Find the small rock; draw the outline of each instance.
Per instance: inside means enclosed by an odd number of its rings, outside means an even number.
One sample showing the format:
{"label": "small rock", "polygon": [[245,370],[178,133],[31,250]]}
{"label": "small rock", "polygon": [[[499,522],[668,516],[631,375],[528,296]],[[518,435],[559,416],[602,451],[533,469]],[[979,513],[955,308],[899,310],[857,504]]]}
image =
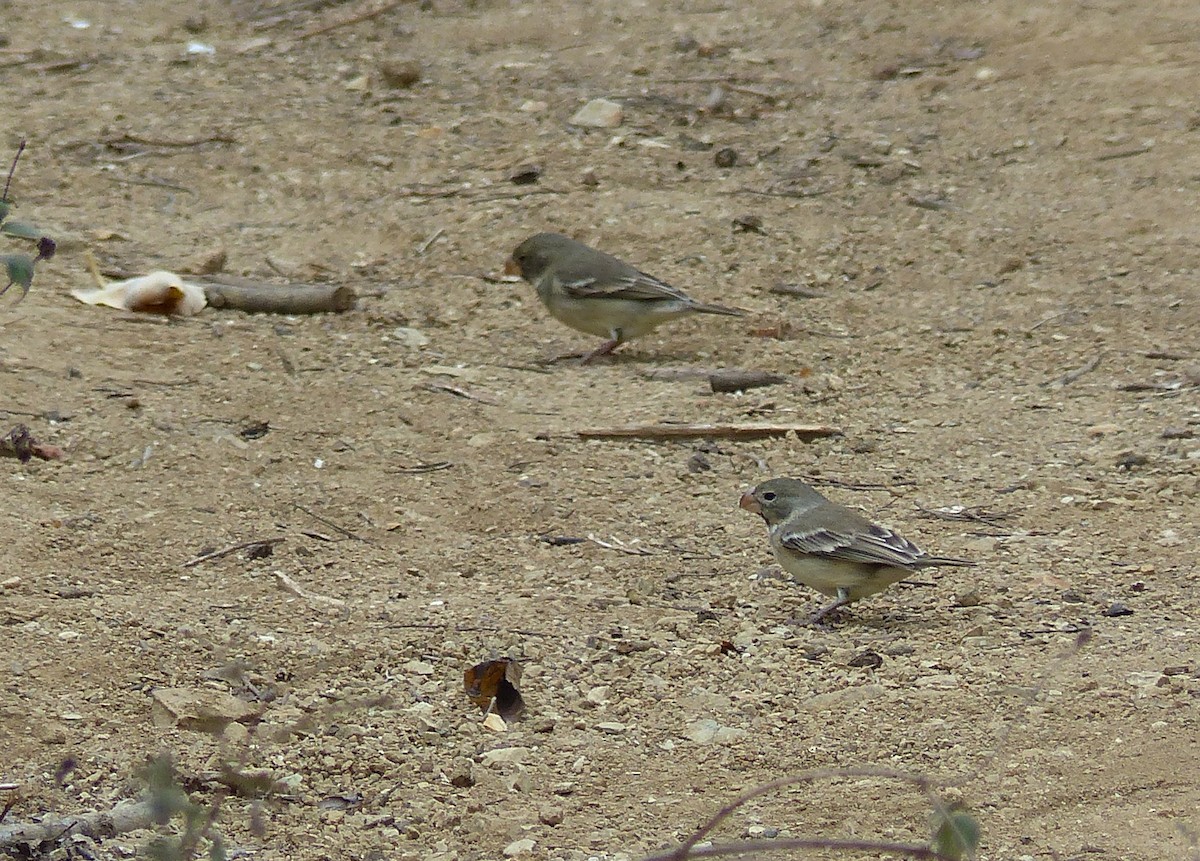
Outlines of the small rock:
{"label": "small rock", "polygon": [[591,128],[615,128],[621,125],[623,121],[623,108],[619,103],[602,98],[589,101],[574,114],[568,122],[572,125]]}
{"label": "small rock", "polygon": [[884,660],[882,656],[875,652],[867,650],[856,655],[847,662],[848,667],[866,668],[875,669],[883,665]]}
{"label": "small rock", "polygon": [[545,825],[552,826],[556,826],[562,823],[565,819],[563,808],[555,806],[544,807],[539,810],[539,822]]}
{"label": "small rock", "polygon": [[594,168],[588,167],[580,174],[580,183],[586,187],[595,187],[599,185],[599,179]]}
{"label": "small rock", "polygon": [[1150,459],[1147,455],[1132,451],[1127,451],[1120,454],[1115,464],[1118,469],[1131,470],[1135,467],[1139,466],[1143,466],[1149,463]]}
{"label": "small rock", "polygon": [[532,852],[537,842],[531,838],[522,838],[511,843],[503,849],[503,855],[507,857],[513,857]]}
{"label": "small rock", "polygon": [[872,684],[846,688],[812,696],[801,703],[802,707],[810,711],[826,711],[845,708],[884,695],[884,689],[882,685]]}
{"label": "small rock", "polygon": [[250,720],[258,716],[260,712],[255,707],[226,693],[207,689],[157,688],[152,693],[151,717],[155,726],[164,727],[177,726],[183,729],[205,732],[221,732],[230,723]]}
{"label": "small rock", "polygon": [[536,183],[541,176],[543,171],[540,165],[532,163],[527,163],[514,168],[509,174],[509,180],[516,185],[528,185]]}
{"label": "small rock", "polygon": [[596,724],[597,728],[604,732],[611,734],[619,734],[626,731],[626,725],[620,722],[611,721],[613,722],[603,722]]}
{"label": "small rock", "polygon": [[763,220],[760,216],[753,214],[743,214],[735,217],[732,221],[732,227],[735,232],[750,232],[765,235],[763,227]]}
{"label": "small rock", "polygon": [[502,763],[522,763],[531,755],[531,749],[527,747],[507,747],[497,748],[486,752],[482,755],[481,761],[484,766],[490,767]]}
{"label": "small rock", "polygon": [[508,727],[507,723],[500,715],[495,712],[490,712],[484,719],[482,723],[483,727],[494,732],[506,732]]}
{"label": "small rock", "polygon": [[746,730],[734,727],[725,726],[712,719],[703,719],[692,722],[689,726],[686,737],[697,743],[704,744],[727,744],[735,742],[745,737]]}
{"label": "small rock", "polygon": [[223,271],[227,263],[228,255],[225,248],[219,246],[195,254],[184,263],[180,271],[186,274],[203,275],[210,275]]}
{"label": "small rock", "polygon": [[452,786],[459,788],[468,788],[474,786],[476,782],[471,767],[470,763],[464,760],[455,763],[447,775],[449,781]]}
{"label": "small rock", "polygon": [[976,589],[971,590],[959,593],[955,597],[955,606],[965,608],[979,606],[982,601]]}
{"label": "small rock", "polygon": [[406,347],[413,348],[419,348],[428,345],[430,341],[429,337],[419,330],[407,327],[398,327],[391,332],[391,338]]}
{"label": "small rock", "polygon": [[717,167],[724,168],[731,168],[735,166],[739,159],[738,153],[734,148],[726,147],[716,151],[714,155],[714,163]]}
{"label": "small rock", "polygon": [[422,79],[422,71],[420,63],[416,60],[399,58],[393,58],[381,62],[379,69],[381,81],[387,87],[391,89],[406,89],[412,87]]}
{"label": "small rock", "polygon": [[686,737],[692,741],[699,743],[709,743],[714,739],[719,728],[720,724],[714,720],[708,719],[702,719],[692,722],[689,726]]}
{"label": "small rock", "polygon": [[533,785],[530,776],[522,769],[518,769],[516,772],[506,775],[502,778],[502,782],[507,791],[512,792],[528,793]]}
{"label": "small rock", "polygon": [[38,737],[42,744],[49,745],[61,745],[66,743],[66,735],[64,729],[59,726],[50,725],[42,727],[38,732]]}
{"label": "small rock", "polygon": [[527,100],[520,105],[518,109],[521,112],[535,114],[544,113],[549,107],[547,102],[538,100]]}
{"label": "small rock", "polygon": [[600,685],[590,689],[585,696],[586,701],[593,705],[601,705],[608,702],[611,689],[610,685]]}
{"label": "small rock", "polygon": [[953,674],[947,673],[920,677],[914,681],[914,685],[918,687],[947,688],[953,688],[959,685],[959,678]]}
{"label": "small rock", "polygon": [[1122,602],[1115,602],[1101,612],[1103,616],[1112,618],[1133,615],[1134,611]]}
{"label": "small rock", "polygon": [[427,662],[415,660],[410,660],[403,665],[402,669],[407,671],[416,675],[432,675],[435,671],[434,667]]}
{"label": "small rock", "polygon": [[691,34],[678,34],[675,39],[672,46],[673,51],[680,53],[690,53],[695,52],[699,48],[700,44]]}

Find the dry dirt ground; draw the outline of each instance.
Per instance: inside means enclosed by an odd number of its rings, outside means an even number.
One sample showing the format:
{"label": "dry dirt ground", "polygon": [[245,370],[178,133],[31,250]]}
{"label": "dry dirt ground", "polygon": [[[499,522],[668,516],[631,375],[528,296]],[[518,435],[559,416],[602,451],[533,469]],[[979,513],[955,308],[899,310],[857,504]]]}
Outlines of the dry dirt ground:
{"label": "dry dirt ground", "polygon": [[[1200,588],[1197,581],[1200,114],[1199,17],[1193,2],[701,2],[403,4],[365,21],[303,36],[367,7],[81,1],[49,5],[0,2],[3,152],[29,139],[11,194],[20,216],[56,230],[64,252],[40,270],[28,300],[0,306],[0,416],[67,450],[61,462],[2,463],[0,762],[6,824],[107,807],[140,794],[147,757],[169,751],[197,801],[211,801],[223,760],[270,771],[282,790],[251,817],[252,800],[227,799],[218,822],[230,847],[258,859],[499,858],[633,858],[681,840],[738,791],[803,769],[875,766],[949,779],[983,826],[983,858],[1195,858],[1200,802]],[[860,603],[825,631],[803,624],[819,597],[777,575],[759,521],[736,507],[744,487],[779,474],[807,475],[933,550],[978,559]],[[751,317],[683,320],[592,366],[538,364],[550,352],[596,344],[550,320],[527,285],[495,280],[510,248],[547,227],[604,247],[705,299],[743,306]],[[233,273],[350,284],[363,298],[346,314],[291,319],[215,311],[171,324],[77,304],[67,291],[87,285],[85,247],[111,270],[179,269],[221,247]],[[783,790],[740,809],[713,835],[927,840],[930,803],[895,780],[844,777]],[[677,443],[579,440],[578,429],[664,421],[817,422],[842,428],[834,439]],[[489,731],[461,689],[464,668],[496,655],[523,661],[529,716],[505,733]],[[152,720],[154,690],[226,691],[261,711],[261,724],[217,737]],[[777,371],[788,383],[743,394],[712,394],[698,368]],[[596,96],[624,104],[621,128],[583,131],[566,121]],[[283,537],[266,559],[237,553],[185,568],[206,549]],[[106,859],[143,850],[150,835],[139,831],[80,848]],[[381,74],[395,59],[419,61],[423,80],[405,89]],[[525,161],[544,169],[537,184],[514,186],[508,174]],[[966,505],[990,523],[931,513]],[[761,217],[762,233],[732,227],[744,215]],[[722,147],[739,154],[733,168],[714,163]]]}

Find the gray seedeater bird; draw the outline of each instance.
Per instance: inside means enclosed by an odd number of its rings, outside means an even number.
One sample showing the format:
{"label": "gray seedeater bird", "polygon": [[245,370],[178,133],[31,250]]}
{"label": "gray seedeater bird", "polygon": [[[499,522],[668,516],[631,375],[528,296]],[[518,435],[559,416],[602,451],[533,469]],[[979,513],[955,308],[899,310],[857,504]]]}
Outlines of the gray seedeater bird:
{"label": "gray seedeater bird", "polygon": [[613,351],[624,342],[648,333],[662,323],[695,313],[743,316],[745,311],[694,300],[682,291],[637,269],[617,258],[559,234],[539,232],[516,247],[505,267],[506,272],[519,275],[533,285],[539,297],[554,318],[577,330],[609,339],[584,357],[584,363]]}
{"label": "gray seedeater bird", "polygon": [[814,624],[836,609],[882,590],[923,568],[947,566],[970,566],[976,563],[957,558],[932,556],[888,528],[872,522],[857,512],[831,501],[801,480],[777,477],[762,483],[741,495],[740,507],[763,517],[768,527],[771,548],[779,564],[800,583],[837,600],[818,611],[811,620]]}

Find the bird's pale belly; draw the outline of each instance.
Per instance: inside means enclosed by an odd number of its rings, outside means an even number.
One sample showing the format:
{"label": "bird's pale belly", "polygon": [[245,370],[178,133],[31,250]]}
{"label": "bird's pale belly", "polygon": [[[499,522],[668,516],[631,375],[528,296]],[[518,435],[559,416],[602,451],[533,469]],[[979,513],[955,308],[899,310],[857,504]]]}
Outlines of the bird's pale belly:
{"label": "bird's pale belly", "polygon": [[552,296],[545,301],[550,314],[566,325],[579,331],[605,338],[615,337],[614,333],[620,332],[621,341],[644,335],[663,323],[689,313],[688,307],[676,302],[657,302],[595,298],[583,300]]}
{"label": "bird's pale belly", "polygon": [[847,589],[851,601],[882,591],[890,585],[903,579],[911,573],[905,569],[826,559],[813,556],[775,555],[781,565],[796,581],[829,597],[838,597],[838,589]]}

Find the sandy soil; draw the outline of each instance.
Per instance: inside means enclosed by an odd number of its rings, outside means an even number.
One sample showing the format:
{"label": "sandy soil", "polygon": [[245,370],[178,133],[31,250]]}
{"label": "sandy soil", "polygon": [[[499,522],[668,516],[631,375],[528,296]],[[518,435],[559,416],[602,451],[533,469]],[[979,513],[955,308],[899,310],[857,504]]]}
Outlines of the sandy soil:
{"label": "sandy soil", "polygon": [[[22,305],[0,304],[0,417],[66,449],[62,462],[4,465],[0,557],[0,775],[9,823],[106,807],[137,795],[146,758],[169,751],[198,802],[212,799],[222,761],[269,771],[286,789],[253,822],[246,798],[225,801],[218,824],[230,845],[261,859],[494,858],[524,838],[531,858],[633,858],[681,840],[738,791],[802,769],[876,766],[961,781],[943,793],[976,811],[986,858],[1179,858],[1195,852],[1200,808],[1200,590],[1197,586],[1200,113],[1195,3],[708,2],[404,4],[367,21],[301,37],[364,7],[83,1],[53,7],[0,2],[3,151],[30,139],[11,194],[19,216],[51,228],[64,245]],[[807,475],[936,552],[978,560],[859,603],[827,631],[804,625],[820,597],[778,576],[759,521],[736,508],[744,487],[780,474]],[[570,232],[707,299],[747,308],[749,319],[699,318],[664,327],[604,364],[541,366],[543,355],[596,343],[553,322],[526,285],[495,280],[515,243],[543,228]],[[88,247],[111,270],[181,269],[223,248],[229,273],[350,284],[363,297],[350,313],[294,319],[215,311],[170,323],[77,304]],[[924,840],[930,804],[896,781],[845,777],[780,791],[737,812],[715,835]],[[826,422],[845,432],[836,438],[680,443],[581,441],[577,430],[658,421]],[[258,728],[214,737],[153,718],[153,693],[162,687],[233,694],[262,712]],[[497,655],[522,661],[528,717],[503,734],[489,731],[461,689],[464,668]],[[700,371],[724,366],[780,372],[788,383],[743,394],[712,394]],[[566,120],[597,96],[623,103],[620,128],[583,131]],[[207,549],[284,537],[264,559],[237,553],[185,568]],[[144,848],[148,834],[134,832],[90,847],[102,859]],[[382,73],[404,59],[421,63],[422,81],[398,88]],[[508,174],[527,161],[544,170],[537,184],[514,186]],[[965,505],[991,523],[930,513]],[[740,216],[760,217],[762,233],[734,229]],[[213,56],[185,53],[189,40],[214,46]]]}

